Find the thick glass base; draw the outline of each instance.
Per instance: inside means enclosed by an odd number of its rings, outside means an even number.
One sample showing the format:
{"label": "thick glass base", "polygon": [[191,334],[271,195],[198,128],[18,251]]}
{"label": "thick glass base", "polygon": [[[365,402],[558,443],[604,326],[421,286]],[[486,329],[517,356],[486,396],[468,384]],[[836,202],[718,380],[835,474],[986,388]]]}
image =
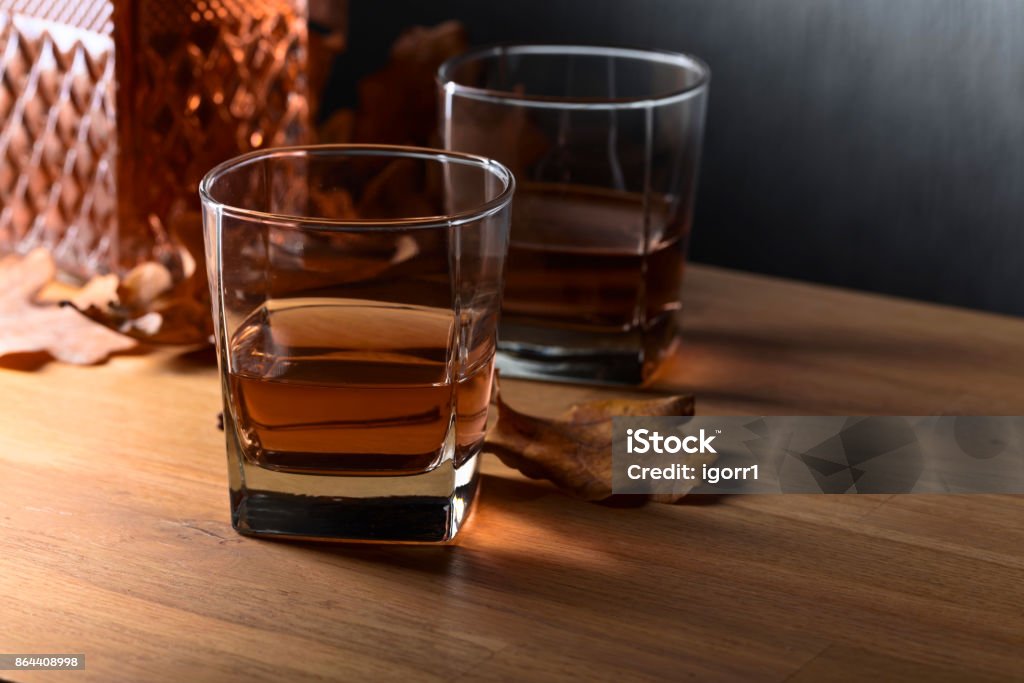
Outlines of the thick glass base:
{"label": "thick glass base", "polygon": [[510,320],[501,322],[498,348],[497,367],[502,377],[507,377],[600,384],[639,385],[647,379],[671,350],[675,338],[676,326],[673,316],[666,316],[650,328],[619,332],[593,332],[536,325]]}
{"label": "thick glass base", "polygon": [[235,529],[242,534],[305,540],[418,543],[443,543],[453,540],[468,518],[478,490],[478,455],[473,455],[456,468],[453,457],[446,457],[437,467],[425,473],[397,476],[345,476],[283,472],[266,469],[244,459],[230,411],[225,411],[232,522]]}

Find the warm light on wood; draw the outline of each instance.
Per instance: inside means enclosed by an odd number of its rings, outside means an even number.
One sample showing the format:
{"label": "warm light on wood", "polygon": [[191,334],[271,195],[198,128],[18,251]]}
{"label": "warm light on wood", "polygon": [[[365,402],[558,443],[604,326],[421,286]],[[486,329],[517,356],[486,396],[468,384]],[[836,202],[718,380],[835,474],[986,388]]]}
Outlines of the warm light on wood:
{"label": "warm light on wood", "polygon": [[[1024,498],[1008,496],[774,496],[695,500],[693,504],[618,508],[579,502],[486,459],[481,505],[457,547],[438,548],[289,544],[243,538],[230,529],[223,434],[215,429],[221,391],[211,358],[161,353],[120,357],[97,369],[48,364],[33,355],[5,360],[0,379],[0,652],[85,652],[87,667],[61,681],[222,680],[548,680],[820,680],[853,671],[880,680],[1000,680],[1019,676],[1024,616],[1021,605]],[[684,293],[686,341],[659,377],[664,391],[696,393],[698,413],[833,414],[1024,413],[1024,321],[693,267]],[[507,381],[506,398],[523,408],[555,414],[571,402],[604,396],[608,390]],[[17,682],[58,680],[54,673],[2,672]]]}

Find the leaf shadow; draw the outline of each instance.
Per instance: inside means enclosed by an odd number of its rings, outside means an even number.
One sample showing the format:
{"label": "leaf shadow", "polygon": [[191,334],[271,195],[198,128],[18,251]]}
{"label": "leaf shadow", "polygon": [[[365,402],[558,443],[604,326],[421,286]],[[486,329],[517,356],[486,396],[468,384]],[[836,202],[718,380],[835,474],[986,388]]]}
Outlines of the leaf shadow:
{"label": "leaf shadow", "polygon": [[[40,371],[49,364],[60,362],[47,351],[35,351],[11,353],[0,356],[0,369],[29,373]],[[99,367],[107,364],[111,358],[139,356],[149,354],[152,348],[141,344],[131,348],[113,352],[99,362],[86,365],[79,365],[79,367]]]}

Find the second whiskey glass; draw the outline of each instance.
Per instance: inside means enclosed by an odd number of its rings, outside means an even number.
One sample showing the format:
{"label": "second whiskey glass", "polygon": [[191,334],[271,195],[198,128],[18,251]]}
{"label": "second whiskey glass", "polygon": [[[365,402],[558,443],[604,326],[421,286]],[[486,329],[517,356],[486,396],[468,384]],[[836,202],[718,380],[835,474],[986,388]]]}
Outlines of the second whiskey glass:
{"label": "second whiskey glass", "polygon": [[673,342],[702,139],[709,70],[700,60],[684,54],[634,49],[554,45],[515,45],[478,49],[445,62],[438,73],[445,147],[490,157],[508,165],[520,183],[513,211],[508,270],[501,324],[499,366],[504,375],[635,384],[650,376]]}

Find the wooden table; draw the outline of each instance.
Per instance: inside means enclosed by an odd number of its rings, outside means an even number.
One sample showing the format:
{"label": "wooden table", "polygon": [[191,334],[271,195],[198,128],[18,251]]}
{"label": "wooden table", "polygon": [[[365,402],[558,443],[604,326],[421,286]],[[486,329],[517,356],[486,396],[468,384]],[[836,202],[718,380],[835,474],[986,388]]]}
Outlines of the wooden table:
{"label": "wooden table", "polygon": [[[1024,677],[1024,498],[988,496],[749,496],[623,509],[578,502],[541,483],[524,480],[488,457],[481,506],[458,547],[438,548],[292,544],[242,538],[229,527],[223,437],[215,428],[220,389],[208,355],[161,353],[120,357],[99,368],[66,367],[31,356],[7,360],[0,382],[0,652],[86,653],[86,670],[75,672],[0,672],[0,677],[21,681],[353,680],[679,680],[992,680]],[[688,278],[685,344],[657,380],[658,391],[694,391],[704,414],[1024,414],[1024,321],[696,267]],[[510,400],[544,410],[603,392],[599,389],[508,382]]]}

